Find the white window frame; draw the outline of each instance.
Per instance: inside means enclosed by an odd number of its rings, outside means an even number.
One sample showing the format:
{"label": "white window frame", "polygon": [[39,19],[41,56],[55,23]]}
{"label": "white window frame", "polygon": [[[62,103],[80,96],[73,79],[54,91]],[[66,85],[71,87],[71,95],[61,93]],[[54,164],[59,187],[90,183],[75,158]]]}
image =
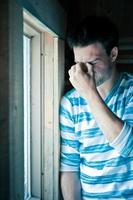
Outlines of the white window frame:
{"label": "white window frame", "polygon": [[[26,24],[37,32],[38,32],[38,39],[33,32],[29,29],[28,35],[30,34],[34,37],[33,41],[33,46],[36,46],[38,50],[39,54],[33,50],[32,62],[34,63],[32,67],[32,75],[30,76],[36,77],[36,81],[33,77],[34,80],[32,84],[33,89],[32,96],[32,122],[32,133],[33,149],[32,156],[34,156],[32,165],[33,175],[31,184],[32,186],[32,192],[33,196],[29,199],[36,199],[59,200],[59,155],[60,145],[59,122],[59,106],[60,100],[64,86],[64,44],[63,40],[59,39],[57,35],[27,11],[25,9],[23,13],[24,20],[24,24]],[[40,183],[39,188],[36,184],[36,172],[39,167],[40,179]],[[39,155],[37,154],[35,157],[36,151],[36,145],[40,146]],[[39,194],[38,190],[40,190],[39,198],[36,198],[36,194]],[[37,47],[36,45],[40,39],[40,46]],[[36,165],[39,161],[40,165]],[[38,55],[38,58],[35,57]],[[39,135],[36,133],[39,132]]]}
{"label": "white window frame", "polygon": [[24,106],[24,156],[24,192],[24,199],[27,199],[29,196],[31,192],[30,184],[31,176],[31,170],[29,160],[30,155],[31,151],[30,146],[31,139],[30,135],[31,130],[30,117],[31,110],[30,106],[31,104],[30,99],[31,101],[30,88],[30,81],[31,75],[30,77],[31,65],[31,38],[28,36],[24,34],[23,39],[23,47],[24,45],[23,52],[24,59],[23,62],[23,82]]}

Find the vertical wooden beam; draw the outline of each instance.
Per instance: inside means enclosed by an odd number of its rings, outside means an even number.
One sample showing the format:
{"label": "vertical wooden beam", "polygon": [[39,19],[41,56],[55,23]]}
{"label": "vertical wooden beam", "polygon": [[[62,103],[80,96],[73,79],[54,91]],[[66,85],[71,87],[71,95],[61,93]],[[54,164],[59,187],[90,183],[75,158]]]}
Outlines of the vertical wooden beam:
{"label": "vertical wooden beam", "polygon": [[54,38],[54,109],[54,136],[54,167],[53,165],[54,171],[53,177],[54,185],[54,200],[58,200],[59,198],[59,176],[60,158],[60,141],[59,122],[59,109],[60,101],[62,94],[62,93],[64,86],[64,41],[60,39],[56,38]]}
{"label": "vertical wooden beam", "polygon": [[44,190],[44,195],[43,199],[52,200],[54,199],[53,194],[53,150],[54,152],[53,145],[54,141],[52,140],[54,139],[53,136],[53,104],[54,99],[53,82],[54,74],[53,76],[54,60],[54,43],[53,38],[49,33],[45,32],[44,37],[44,105],[44,111],[43,109],[44,115],[44,126],[43,124],[44,130],[43,128],[44,140],[43,157],[42,157],[44,164],[43,163],[44,171],[44,188],[41,189]]}
{"label": "vertical wooden beam", "polygon": [[59,106],[63,88],[64,84],[64,43],[61,39],[55,38],[51,35],[49,33],[45,33],[44,36],[44,55],[45,53],[44,60],[44,99],[43,103],[44,107],[43,113],[44,111],[44,126],[43,124],[44,130],[44,135],[43,139],[44,143],[42,145],[44,146],[43,151],[43,165],[42,165],[44,170],[43,172],[44,176],[43,181],[44,182],[42,190],[43,195],[43,199],[52,200],[58,200],[59,198],[59,160],[60,144],[59,121]]}

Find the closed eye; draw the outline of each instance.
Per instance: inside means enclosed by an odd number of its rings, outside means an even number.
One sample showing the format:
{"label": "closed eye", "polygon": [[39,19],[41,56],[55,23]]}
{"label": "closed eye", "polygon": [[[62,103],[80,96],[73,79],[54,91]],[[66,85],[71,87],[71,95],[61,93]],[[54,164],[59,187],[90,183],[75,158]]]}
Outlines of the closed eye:
{"label": "closed eye", "polygon": [[94,65],[100,62],[100,59],[97,59],[97,60],[89,62],[86,63],[93,65]]}

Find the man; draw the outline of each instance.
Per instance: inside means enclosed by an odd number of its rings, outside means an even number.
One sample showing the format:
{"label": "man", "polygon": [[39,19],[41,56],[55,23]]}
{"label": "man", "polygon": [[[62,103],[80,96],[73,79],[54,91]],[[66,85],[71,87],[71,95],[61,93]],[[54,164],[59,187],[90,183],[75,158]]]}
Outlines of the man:
{"label": "man", "polygon": [[127,73],[118,73],[116,66],[116,61],[118,54],[118,33],[114,24],[108,19],[104,17],[92,17],[90,16],[82,21],[69,36],[68,41],[74,52],[75,65],[72,66],[69,71],[70,81],[74,88],[74,89],[65,94],[61,101],[60,116],[61,142],[61,187],[64,200],[91,200],[106,199],[115,200],[119,199],[124,200],[133,200],[133,76]]}

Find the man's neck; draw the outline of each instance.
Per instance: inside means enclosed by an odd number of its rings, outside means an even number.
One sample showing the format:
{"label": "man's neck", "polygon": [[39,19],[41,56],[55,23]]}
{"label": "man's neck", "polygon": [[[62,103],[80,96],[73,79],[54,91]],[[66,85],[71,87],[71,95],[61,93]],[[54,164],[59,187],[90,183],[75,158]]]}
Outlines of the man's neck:
{"label": "man's neck", "polygon": [[110,78],[101,85],[97,87],[97,89],[99,93],[102,98],[103,99],[107,98],[105,97],[107,96],[114,85],[115,83],[118,79],[120,75],[116,68],[114,66],[114,71],[113,69],[112,74]]}

